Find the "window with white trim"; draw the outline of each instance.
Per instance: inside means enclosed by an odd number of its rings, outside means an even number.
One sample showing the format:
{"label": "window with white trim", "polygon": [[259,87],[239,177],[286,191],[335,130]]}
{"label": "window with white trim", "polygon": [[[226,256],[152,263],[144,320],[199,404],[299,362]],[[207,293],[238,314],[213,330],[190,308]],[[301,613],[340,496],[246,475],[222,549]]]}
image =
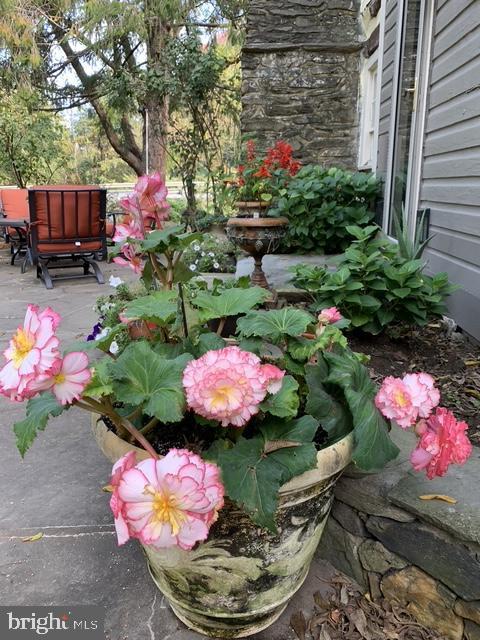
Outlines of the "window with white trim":
{"label": "window with white trim", "polygon": [[358,163],[360,169],[369,169],[374,170],[376,166],[375,158],[377,146],[378,112],[378,54],[376,53],[365,61],[363,69],[361,73],[361,98],[360,102],[361,106],[360,134]]}

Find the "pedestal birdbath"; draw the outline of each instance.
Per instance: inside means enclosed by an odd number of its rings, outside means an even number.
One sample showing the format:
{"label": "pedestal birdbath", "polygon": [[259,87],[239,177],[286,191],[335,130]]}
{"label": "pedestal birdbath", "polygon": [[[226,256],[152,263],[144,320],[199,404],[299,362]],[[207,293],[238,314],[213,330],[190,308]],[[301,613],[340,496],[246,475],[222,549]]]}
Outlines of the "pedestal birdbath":
{"label": "pedestal birdbath", "polygon": [[284,217],[238,217],[229,219],[227,223],[227,236],[234,244],[242,249],[254,258],[254,269],[250,278],[252,285],[257,285],[272,291],[262,267],[262,260],[264,255],[274,252],[279,245],[281,239],[285,233],[288,223],[288,219]]}

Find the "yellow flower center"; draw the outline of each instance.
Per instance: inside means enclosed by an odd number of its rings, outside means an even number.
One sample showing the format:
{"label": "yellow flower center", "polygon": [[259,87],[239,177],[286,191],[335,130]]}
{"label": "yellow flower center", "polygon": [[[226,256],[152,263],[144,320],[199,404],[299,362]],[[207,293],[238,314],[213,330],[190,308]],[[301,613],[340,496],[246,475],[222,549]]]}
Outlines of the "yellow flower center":
{"label": "yellow flower center", "polygon": [[12,359],[14,366],[18,369],[33,347],[36,339],[23,329],[18,329],[12,340],[13,342],[13,352]]}
{"label": "yellow flower center", "polygon": [[64,382],[65,382],[66,378],[64,373],[60,372],[54,376],[54,380],[55,384],[60,384]]}
{"label": "yellow flower center", "polygon": [[145,493],[151,494],[153,497],[152,511],[153,509],[153,520],[156,522],[165,523],[169,523],[171,527],[173,536],[178,534],[183,523],[186,522],[187,518],[186,514],[178,507],[178,499],[174,494],[170,494],[159,491],[148,485],[145,489]]}
{"label": "yellow flower center", "polygon": [[402,391],[399,390],[394,393],[394,397],[396,402],[400,407],[404,407],[408,402],[408,400],[406,396]]}
{"label": "yellow flower center", "polygon": [[211,408],[216,409],[227,406],[233,402],[237,399],[238,391],[234,386],[228,385],[219,386],[212,390],[212,393],[210,399]]}

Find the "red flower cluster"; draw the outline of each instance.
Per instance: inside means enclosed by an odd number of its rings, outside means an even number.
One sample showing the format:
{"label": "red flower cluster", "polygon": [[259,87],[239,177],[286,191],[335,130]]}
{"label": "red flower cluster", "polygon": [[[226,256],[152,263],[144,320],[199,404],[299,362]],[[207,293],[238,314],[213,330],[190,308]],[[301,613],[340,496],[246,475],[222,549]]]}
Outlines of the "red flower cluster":
{"label": "red flower cluster", "polygon": [[257,158],[255,140],[247,140],[246,147],[245,163],[237,167],[238,177],[236,181],[236,186],[239,190],[239,198],[255,200],[266,194],[272,195],[278,188],[285,185],[291,177],[295,176],[302,165],[292,157],[293,151],[291,145],[284,141],[279,141],[272,147],[267,150],[266,155],[262,158]]}
{"label": "red flower cluster", "polygon": [[284,169],[292,176],[296,175],[301,166],[299,162],[293,159],[293,150],[291,145],[284,141],[278,141],[274,147],[270,148],[260,170],[264,172],[268,172],[270,178],[270,172],[279,169]]}

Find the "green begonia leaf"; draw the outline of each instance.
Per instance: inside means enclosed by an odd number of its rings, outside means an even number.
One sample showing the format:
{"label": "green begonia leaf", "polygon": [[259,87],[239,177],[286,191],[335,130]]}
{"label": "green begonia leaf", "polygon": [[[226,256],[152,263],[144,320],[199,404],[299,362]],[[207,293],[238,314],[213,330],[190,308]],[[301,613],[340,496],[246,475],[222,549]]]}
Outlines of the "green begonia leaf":
{"label": "green begonia leaf", "polygon": [[368,371],[353,355],[349,356],[345,354],[325,353],[324,356],[329,366],[329,375],[326,381],[328,383],[338,384],[343,390],[353,418],[355,444],[353,454],[353,461],[361,468],[367,470],[379,469],[398,455],[399,450],[389,437],[388,425],[374,404],[376,389],[369,377]]}
{"label": "green begonia leaf", "polygon": [[253,287],[248,289],[238,288],[233,288],[225,290],[219,295],[213,295],[205,290],[198,293],[194,300],[194,305],[200,309],[200,321],[203,322],[213,319],[243,314],[248,312],[254,307],[264,301],[270,293],[261,287]]}
{"label": "green begonia leaf", "polygon": [[177,291],[158,291],[131,301],[126,306],[124,313],[127,318],[132,319],[141,319],[162,324],[167,324],[171,322],[175,319],[177,311],[177,300],[178,296]]}
{"label": "green begonia leaf", "polygon": [[14,429],[17,447],[22,457],[23,457],[33,442],[36,436],[38,431],[43,431],[47,424],[49,417],[59,416],[64,411],[68,409],[70,405],[64,406],[60,405],[51,392],[45,392],[32,399],[28,400],[25,419],[14,424]]}
{"label": "green begonia leaf", "polygon": [[312,442],[319,423],[309,415],[299,419],[291,421],[283,421],[276,418],[266,421],[260,428],[260,434],[247,440],[242,436],[232,448],[225,450],[217,448],[212,453],[222,470],[222,477],[228,496],[248,512],[254,522],[276,533],[275,514],[278,502],[278,491],[285,482],[315,467],[317,458],[315,446]]}
{"label": "green begonia leaf", "polygon": [[298,393],[299,383],[291,376],[288,375],[283,378],[280,390],[276,393],[267,397],[265,401],[261,403],[260,408],[263,411],[282,418],[292,418],[296,416],[298,411],[300,401]]}
{"label": "green begonia leaf", "polygon": [[119,357],[116,361],[112,361],[109,366],[115,395],[124,402],[134,405],[143,405],[143,411],[148,415],[157,417],[161,422],[177,422],[182,419],[185,406],[185,399],[182,384],[182,375],[187,362],[193,357],[189,354],[184,354],[174,359],[166,359],[157,354],[148,343],[140,341],[130,344]]}
{"label": "green begonia leaf", "polygon": [[298,336],[305,332],[308,326],[314,322],[314,318],[305,311],[291,307],[287,307],[281,310],[261,311],[250,312],[246,317],[238,319],[237,326],[242,336],[248,337],[253,336],[257,336],[267,338],[271,341],[275,342],[286,336]]}

